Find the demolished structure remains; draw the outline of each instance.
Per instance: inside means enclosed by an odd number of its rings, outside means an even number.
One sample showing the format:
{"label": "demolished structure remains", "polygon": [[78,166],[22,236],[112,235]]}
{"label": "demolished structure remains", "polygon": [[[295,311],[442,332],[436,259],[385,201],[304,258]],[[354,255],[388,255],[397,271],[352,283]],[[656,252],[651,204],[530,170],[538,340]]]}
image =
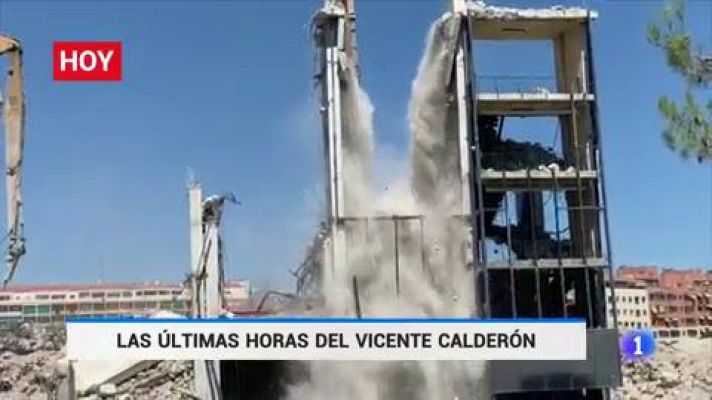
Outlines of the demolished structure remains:
{"label": "demolished structure remains", "polygon": [[[189,182],[188,187],[190,219],[191,265],[190,281],[191,289],[191,316],[195,318],[215,318],[220,316],[225,307],[225,300],[224,296],[225,282],[223,263],[223,245],[220,233],[220,224],[224,208],[227,203],[237,203],[234,194],[230,193],[203,198],[200,185],[196,182]],[[195,395],[202,399],[221,399],[221,372],[220,363],[215,360],[195,360],[193,364],[193,371]]]}
{"label": "demolished structure remains", "polygon": [[4,96],[0,93],[1,116],[4,122],[5,142],[7,228],[7,233],[2,240],[7,241],[6,260],[6,272],[3,282],[3,286],[7,285],[14,275],[19,263],[20,257],[25,254],[24,224],[22,214],[21,182],[24,141],[25,111],[25,103],[23,81],[22,48],[18,40],[7,36],[0,35],[0,55],[7,55],[9,59],[7,86]]}
{"label": "demolished structure remains", "polygon": [[[615,315],[611,325],[606,318],[605,285],[611,269],[590,26],[597,14],[585,9],[556,8],[541,10],[501,8],[460,1],[453,2],[453,9],[433,24],[412,92],[410,112],[411,136],[411,203],[391,210],[374,210],[369,171],[372,148],[371,105],[359,83],[355,42],[353,2],[327,2],[314,23],[318,50],[326,167],[327,222],[310,247],[307,259],[297,273],[299,293],[327,315],[377,316],[468,316],[484,318],[580,318],[587,322],[588,359],[581,362],[491,362],[484,366],[473,363],[407,363],[401,366],[365,365],[340,367],[315,363],[307,368],[312,384],[296,385],[295,397],[327,398],[328,382],[341,379],[340,392],[354,393],[349,398],[399,398],[494,397],[499,399],[542,398],[607,398],[620,379]],[[534,40],[553,42],[556,75],[550,88],[543,82],[533,90],[489,91],[473,65],[475,44],[480,40],[497,41]],[[545,118],[557,119],[560,148],[505,138],[505,121],[514,118]],[[383,381],[365,381],[372,376],[385,376]]]}
{"label": "demolished structure remains", "polygon": [[[377,195],[372,191],[371,168],[374,143],[373,108],[361,83],[355,32],[354,0],[326,0],[312,24],[317,56],[325,167],[326,220],[296,274],[301,309],[284,311],[325,316],[377,317],[392,316],[482,318],[579,318],[587,324],[587,359],[582,361],[403,362],[379,363],[197,360],[191,364],[170,364],[180,378],[180,393],[204,399],[327,399],[366,400],[389,399],[608,399],[620,380],[616,322],[606,319],[605,282],[611,276],[607,218],[590,27],[596,13],[582,9],[555,8],[542,10],[500,8],[462,0],[453,0],[451,10],[436,20],[428,33],[425,50],[412,85],[408,119],[411,133],[410,173],[404,194],[386,207],[377,207]],[[203,198],[198,184],[189,185],[191,232],[191,316],[199,318],[220,316],[224,308],[220,221],[225,201],[234,201],[234,195]],[[476,45],[479,40],[497,41],[536,40],[553,42],[556,74],[552,88],[540,85],[534,90],[489,90],[475,68]],[[505,122],[513,118],[545,118],[557,120],[560,146],[555,148],[507,137]],[[125,381],[144,382],[149,366],[120,372],[122,380],[105,384],[131,386]],[[116,386],[104,389],[118,393]],[[165,382],[163,373],[155,380]]]}
{"label": "demolished structure remains", "polygon": [[[480,145],[475,150],[474,158],[482,160],[474,179],[476,190],[482,193],[482,200],[473,215],[478,220],[480,260],[482,267],[485,308],[488,316],[501,318],[544,317],[584,318],[587,323],[588,360],[580,363],[552,362],[491,362],[492,392],[528,392],[557,390],[568,398],[607,398],[607,388],[617,385],[619,378],[616,324],[607,325],[604,288],[607,272],[610,277],[610,255],[593,58],[591,40],[591,22],[596,14],[580,9],[553,9],[537,13],[531,10],[520,11],[475,5],[470,11],[473,38],[490,40],[553,40],[556,75],[554,87],[530,92],[489,92],[477,90],[473,106]],[[545,116],[556,117],[559,122],[561,149],[557,152],[531,144],[519,144],[501,140],[502,127],[508,117],[539,118]],[[519,393],[499,395],[498,398],[522,398]],[[504,250],[496,254],[490,248],[504,244]]]}

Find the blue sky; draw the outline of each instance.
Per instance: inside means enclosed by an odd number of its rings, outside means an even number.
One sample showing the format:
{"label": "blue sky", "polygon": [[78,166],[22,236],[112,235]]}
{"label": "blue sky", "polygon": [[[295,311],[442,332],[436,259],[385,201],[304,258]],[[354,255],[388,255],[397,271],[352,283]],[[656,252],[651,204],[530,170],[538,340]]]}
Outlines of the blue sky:
{"label": "blue sky", "polygon": [[[20,283],[169,280],[181,280],[188,268],[187,198],[184,187],[187,168],[191,167],[207,192],[234,191],[244,205],[229,209],[224,223],[228,275],[250,279],[257,285],[292,285],[287,271],[300,263],[306,243],[318,226],[322,205],[320,132],[311,77],[315,70],[308,22],[321,1],[292,1],[152,2],[78,2],[0,1],[0,30],[21,38],[24,43],[28,113],[25,170],[25,216],[28,252],[15,279]],[[658,94],[680,95],[683,82],[666,68],[659,53],[645,42],[644,26],[659,11],[660,1],[585,1],[601,13],[594,34],[614,264],[653,264],[676,267],[712,267],[712,166],[683,161],[666,149],[659,134],[663,125],[655,106]],[[387,178],[405,164],[408,142],[406,115],[410,87],[430,22],[446,8],[446,1],[361,1],[357,1],[358,33],[363,80],[376,108],[377,165]],[[54,40],[121,40],[124,48],[124,80],[119,83],[53,83],[50,51]],[[496,53],[483,47],[481,68],[496,73],[525,72],[542,57],[525,49]],[[712,45],[712,2],[693,2],[690,6],[690,25],[707,46]],[[583,2],[510,1],[505,5],[545,6],[556,3],[579,5]]]}

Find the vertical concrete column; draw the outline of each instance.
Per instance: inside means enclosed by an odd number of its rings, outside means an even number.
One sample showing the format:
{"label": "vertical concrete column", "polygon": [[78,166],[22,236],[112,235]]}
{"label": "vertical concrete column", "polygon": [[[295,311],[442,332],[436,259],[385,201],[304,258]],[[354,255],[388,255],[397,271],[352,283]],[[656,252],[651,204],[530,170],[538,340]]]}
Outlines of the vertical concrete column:
{"label": "vertical concrete column", "polygon": [[[206,280],[198,279],[198,275],[202,272],[204,246],[214,237],[207,237],[205,233],[215,232],[210,234],[215,236],[211,246],[215,246],[206,259],[208,277],[218,274],[211,273],[211,266],[218,270],[217,226],[216,228],[206,232],[203,217],[203,203],[202,190],[200,184],[196,182],[190,182],[188,186],[189,202],[191,265],[191,316],[195,318],[218,315],[219,309],[215,312],[214,307],[207,307],[211,292]],[[201,399],[210,400],[220,398],[219,373],[219,362],[212,360],[194,360],[194,391]],[[216,275],[213,279],[219,279]],[[211,315],[210,311],[214,311]]]}
{"label": "vertical concrete column", "polygon": [[200,268],[200,261],[204,237],[203,233],[202,212],[202,190],[200,184],[196,182],[190,182],[188,185],[189,205],[190,237],[190,245],[191,259],[190,270],[193,277],[191,280],[191,316],[196,318],[199,314],[197,299],[197,295],[198,291],[197,284],[195,277]]}

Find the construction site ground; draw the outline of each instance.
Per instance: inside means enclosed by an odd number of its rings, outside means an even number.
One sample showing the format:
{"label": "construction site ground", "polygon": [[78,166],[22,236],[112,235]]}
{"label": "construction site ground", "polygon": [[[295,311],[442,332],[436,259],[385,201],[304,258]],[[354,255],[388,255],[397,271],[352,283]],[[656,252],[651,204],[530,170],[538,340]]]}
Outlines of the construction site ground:
{"label": "construction site ground", "polygon": [[617,390],[615,398],[625,400],[669,399],[682,400],[712,400],[712,338],[701,339],[689,338],[662,339],[657,342],[656,353],[648,362],[623,363],[623,386]]}
{"label": "construction site ground", "polygon": [[[712,338],[702,339],[681,338],[659,340],[655,356],[646,362],[623,363],[623,385],[615,393],[615,398],[622,400],[670,399],[683,400],[712,400]],[[64,332],[62,327],[36,327],[24,323],[17,328],[0,332],[0,398],[13,400],[28,399],[66,398],[69,371],[64,349]],[[191,363],[180,361],[164,361],[152,365],[149,369],[138,370],[134,376],[115,384],[96,383],[94,387],[84,393],[79,393],[79,398],[92,399],[113,399],[130,400],[164,398],[193,398],[190,386],[193,372]]]}

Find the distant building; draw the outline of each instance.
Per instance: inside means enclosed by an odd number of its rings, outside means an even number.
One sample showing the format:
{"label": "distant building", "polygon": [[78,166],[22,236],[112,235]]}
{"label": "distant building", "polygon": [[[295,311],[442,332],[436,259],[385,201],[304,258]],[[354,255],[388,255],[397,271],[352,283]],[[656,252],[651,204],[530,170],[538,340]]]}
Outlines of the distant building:
{"label": "distant building", "polygon": [[[663,269],[653,266],[622,266],[616,271],[615,288],[616,305],[618,309],[618,328],[623,329],[630,328],[631,322],[636,328],[638,323],[644,324],[645,320],[629,319],[638,316],[638,310],[633,308],[634,315],[629,314],[631,307],[629,294],[644,292],[648,293],[646,301],[648,309],[649,326],[661,337],[712,335],[712,271]],[[634,307],[640,305],[633,303]]]}
{"label": "distant building", "polygon": [[660,276],[660,288],[651,290],[652,309],[654,318],[654,325],[659,332],[661,336],[695,336],[699,333],[707,333],[712,332],[712,271],[706,272],[695,270],[663,270]]}
{"label": "distant building", "polygon": [[[190,290],[178,284],[152,282],[154,283],[126,284],[51,285],[21,286],[13,286],[0,290],[0,324],[21,320],[38,323],[60,322],[69,317],[89,317],[100,318],[121,316],[145,315],[159,311],[167,311],[186,315],[189,311]],[[249,286],[247,281],[228,281],[225,290],[225,299],[228,306],[249,299]]]}
{"label": "distant building", "polygon": [[[651,319],[650,306],[648,295],[648,289],[641,287],[617,287],[615,290],[615,300],[617,316],[617,325],[619,330],[638,329],[650,329],[652,325]],[[613,310],[611,306],[612,294],[610,288],[606,288],[606,292],[608,308],[608,316],[609,326],[614,326]]]}
{"label": "distant building", "polygon": [[619,281],[634,282],[637,284],[642,284],[646,287],[657,287],[660,283],[660,276],[658,266],[620,266],[616,272],[616,280]]}
{"label": "distant building", "polygon": [[664,269],[660,274],[660,287],[677,288],[687,290],[695,290],[708,291],[712,290],[712,271],[690,270],[684,270]]}

